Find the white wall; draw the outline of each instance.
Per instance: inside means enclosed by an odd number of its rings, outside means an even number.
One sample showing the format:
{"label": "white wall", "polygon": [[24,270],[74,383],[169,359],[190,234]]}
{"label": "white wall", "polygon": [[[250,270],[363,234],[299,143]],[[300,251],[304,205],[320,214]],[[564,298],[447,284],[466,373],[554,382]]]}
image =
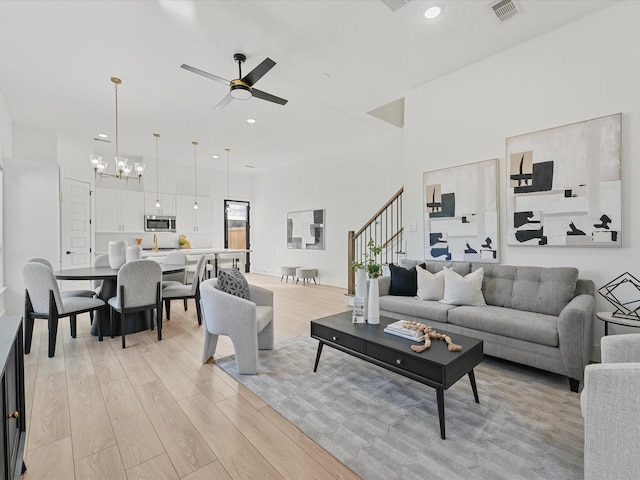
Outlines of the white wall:
{"label": "white wall", "polygon": [[[12,154],[12,121],[2,92],[0,90],[0,170],[4,165],[4,159],[9,158]],[[4,189],[4,171],[0,175],[0,215],[3,215],[0,219],[0,315],[6,314],[5,305],[5,295],[6,291],[4,279],[5,278],[4,269],[4,216],[3,212],[5,203],[2,193]]]}
{"label": "white wall", "polygon": [[[580,270],[580,276],[595,281],[596,289],[626,270],[640,277],[640,225],[634,206],[640,204],[640,190],[637,186],[640,170],[636,157],[640,147],[640,64],[636,61],[640,35],[636,20],[640,17],[640,2],[624,2],[420,87],[405,96],[406,120],[405,223],[418,222],[418,232],[408,236],[408,257],[424,258],[422,172],[498,157],[500,162],[500,229],[501,263],[518,265],[573,266]],[[598,117],[623,112],[623,248],[590,248],[505,246],[506,214],[505,138],[512,136]],[[603,323],[595,320],[595,342],[598,346],[603,331]],[[612,306],[598,297],[597,311],[611,310]],[[626,331],[614,325],[609,332]]]}
{"label": "white wall", "polygon": [[[319,279],[322,283],[343,287],[347,286],[347,231],[358,230],[402,185],[403,131],[390,126],[390,133],[360,145],[353,145],[350,149],[338,151],[329,157],[320,157],[259,175],[254,178],[251,219],[252,231],[252,271],[271,275],[280,276],[280,267],[288,264],[318,268]],[[287,212],[314,209],[325,209],[325,250],[302,250],[288,249],[286,241],[286,226]]]}

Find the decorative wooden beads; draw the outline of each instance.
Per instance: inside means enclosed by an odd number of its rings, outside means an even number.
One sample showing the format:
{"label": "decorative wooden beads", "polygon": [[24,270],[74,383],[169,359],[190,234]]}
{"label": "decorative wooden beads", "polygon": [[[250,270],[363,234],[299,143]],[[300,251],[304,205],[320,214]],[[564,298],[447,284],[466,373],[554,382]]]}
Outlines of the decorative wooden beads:
{"label": "decorative wooden beads", "polygon": [[444,334],[439,333],[424,324],[412,321],[403,321],[403,327],[419,331],[425,335],[425,343],[422,345],[412,345],[411,349],[418,353],[430,348],[432,339],[444,340],[447,344],[448,351],[453,352],[461,351],[462,349],[461,345],[454,344],[449,336]]}

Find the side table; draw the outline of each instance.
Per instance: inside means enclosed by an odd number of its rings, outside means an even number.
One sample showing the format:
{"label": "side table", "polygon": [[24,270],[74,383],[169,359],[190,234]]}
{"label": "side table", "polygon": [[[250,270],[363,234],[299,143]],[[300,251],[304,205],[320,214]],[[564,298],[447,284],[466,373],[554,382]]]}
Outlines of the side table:
{"label": "side table", "polygon": [[597,312],[596,317],[604,322],[604,333],[606,337],[608,334],[608,324],[610,323],[632,327],[640,327],[640,321],[613,316],[613,312]]}

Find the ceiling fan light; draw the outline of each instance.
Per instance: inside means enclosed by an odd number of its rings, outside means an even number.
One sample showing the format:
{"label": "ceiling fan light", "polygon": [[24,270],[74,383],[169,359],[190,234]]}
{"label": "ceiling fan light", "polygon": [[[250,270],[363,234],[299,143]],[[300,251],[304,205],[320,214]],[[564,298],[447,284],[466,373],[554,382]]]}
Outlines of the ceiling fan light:
{"label": "ceiling fan light", "polygon": [[231,85],[230,95],[235,99],[240,100],[246,100],[251,98],[252,96],[250,89],[244,85]]}

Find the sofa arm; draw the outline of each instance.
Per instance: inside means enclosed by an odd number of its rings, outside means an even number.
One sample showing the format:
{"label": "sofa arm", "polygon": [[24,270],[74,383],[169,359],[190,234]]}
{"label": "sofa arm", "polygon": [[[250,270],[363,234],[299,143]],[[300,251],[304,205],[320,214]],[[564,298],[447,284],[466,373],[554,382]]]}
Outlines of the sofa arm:
{"label": "sofa arm", "polygon": [[618,335],[602,337],[601,342],[601,361],[604,363],[640,362],[640,334],[622,334]]}
{"label": "sofa arm", "polygon": [[273,307],[273,292],[265,288],[250,284],[249,286],[250,290],[250,297],[251,301],[260,306],[269,306]]}
{"label": "sofa arm", "polygon": [[637,400],[640,396],[640,363],[620,363],[616,364],[598,364],[588,365],[585,370],[585,386],[581,396],[581,404],[582,414],[585,420],[584,463],[586,480],[603,479],[623,479],[640,478],[640,463],[637,459],[637,453],[640,449],[640,405]]}
{"label": "sofa arm", "polygon": [[387,276],[383,276],[378,278],[379,292],[379,296],[382,296],[389,295],[390,285],[391,281],[391,277]]}
{"label": "sofa arm", "polygon": [[568,377],[579,381],[583,379],[585,366],[588,364],[593,347],[593,324],[595,299],[592,295],[583,294],[575,296],[560,313],[558,323],[559,346],[566,373]]}

